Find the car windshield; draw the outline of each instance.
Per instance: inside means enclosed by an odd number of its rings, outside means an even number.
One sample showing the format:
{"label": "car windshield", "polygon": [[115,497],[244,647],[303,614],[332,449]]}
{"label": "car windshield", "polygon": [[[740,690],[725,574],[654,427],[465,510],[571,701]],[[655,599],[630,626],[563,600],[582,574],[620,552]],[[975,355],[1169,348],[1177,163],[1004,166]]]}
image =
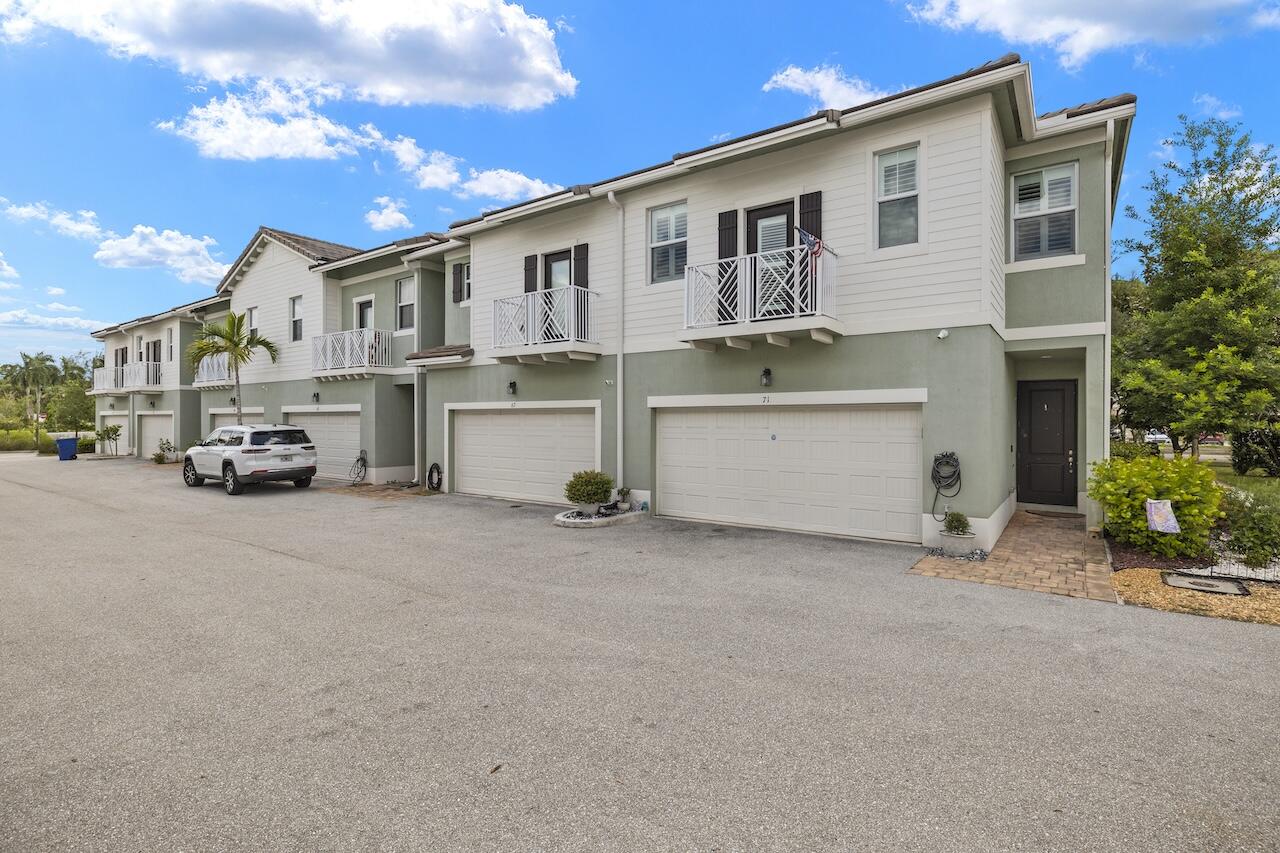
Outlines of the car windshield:
{"label": "car windshield", "polygon": [[310,440],[305,431],[298,429],[282,429],[277,430],[254,432],[251,436],[250,443],[255,446],[292,445],[309,444]]}

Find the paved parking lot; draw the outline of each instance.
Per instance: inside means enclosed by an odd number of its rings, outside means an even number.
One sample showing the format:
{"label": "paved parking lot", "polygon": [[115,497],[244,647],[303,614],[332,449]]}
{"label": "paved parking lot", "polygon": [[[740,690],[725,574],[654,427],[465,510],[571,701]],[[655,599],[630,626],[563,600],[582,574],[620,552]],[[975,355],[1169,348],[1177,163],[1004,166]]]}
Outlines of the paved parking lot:
{"label": "paved parking lot", "polygon": [[237,498],[182,486],[177,467],[115,461],[65,463],[0,454],[0,842],[3,850],[702,849],[1275,849],[1280,843],[1276,726],[1280,695],[1280,630],[908,575],[919,549],[659,521],[594,532],[552,528],[547,508],[449,496],[381,501],[323,490],[264,487]]}

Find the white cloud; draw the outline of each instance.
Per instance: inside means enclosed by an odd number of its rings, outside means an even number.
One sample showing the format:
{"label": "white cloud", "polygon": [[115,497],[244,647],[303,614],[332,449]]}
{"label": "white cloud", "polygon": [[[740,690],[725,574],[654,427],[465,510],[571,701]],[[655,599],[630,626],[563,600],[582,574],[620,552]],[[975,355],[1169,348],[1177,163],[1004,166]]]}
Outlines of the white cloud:
{"label": "white cloud", "polygon": [[4,259],[3,252],[0,252],[0,279],[15,279],[20,277],[18,272],[9,262]]}
{"label": "white cloud", "polygon": [[93,257],[103,266],[113,268],[166,268],[183,282],[214,284],[221,279],[229,266],[212,258],[208,251],[217,242],[208,236],[198,238],[169,228],[159,232],[152,226],[135,225],[130,235],[104,240]]}
{"label": "white cloud", "polygon": [[9,290],[14,290],[21,289],[21,285],[15,283],[5,282],[0,282],[0,291]]}
{"label": "white cloud", "polygon": [[729,132],[723,132],[712,135],[709,139],[712,144],[722,142],[730,138],[732,134]]}
{"label": "white cloud", "polygon": [[43,310],[59,312],[81,312],[83,309],[77,306],[69,305],[54,301],[46,304],[41,304],[37,306]]}
{"label": "white cloud", "polygon": [[506,201],[518,201],[550,194],[563,189],[560,185],[529,177],[517,171],[499,168],[480,171],[469,169],[469,179],[461,184],[456,194],[460,198],[482,197]]}
{"label": "white cloud", "polygon": [[534,109],[574,93],[578,82],[562,66],[552,29],[545,19],[527,13],[522,6],[497,0],[438,0],[424,4],[361,0],[192,0],[146,3],[129,0],[5,0],[0,3],[0,36],[10,41],[30,40],[41,28],[61,29],[106,47],[114,56],[144,57],[172,64],[186,74],[221,83],[267,80],[299,85],[327,82],[337,86],[344,95],[381,104],[489,105],[509,109]]}
{"label": "white cloud", "polygon": [[52,286],[47,286],[46,291],[47,295],[55,297],[65,295],[66,291],[64,288]]}
{"label": "white cloud", "polygon": [[1203,114],[1225,120],[1237,118],[1242,115],[1243,111],[1239,105],[1226,103],[1214,95],[1208,94],[1198,94],[1192,99]]}
{"label": "white cloud", "polygon": [[367,142],[349,127],[333,121],[315,110],[331,94],[324,90],[299,87],[286,88],[270,83],[258,83],[252,90],[243,94],[228,92],[220,99],[215,97],[203,106],[192,106],[183,118],[158,122],[157,127],[193,142],[202,156],[217,159],[256,160],[261,159],[330,159],[353,154]]}
{"label": "white cloud", "polygon": [[61,330],[75,330],[90,331],[106,327],[109,323],[77,317],[40,315],[23,308],[0,312],[0,326],[9,326],[39,328]]}
{"label": "white cloud", "polygon": [[1165,0],[1131,0],[1124,2],[1065,0],[925,0],[918,3],[908,3],[908,10],[915,20],[954,29],[970,29],[997,34],[1013,44],[1045,45],[1055,51],[1062,66],[1068,69],[1078,68],[1096,53],[1120,47],[1151,43],[1172,43],[1198,40],[1216,32],[1223,19],[1248,11],[1249,0],[1198,0],[1194,2],[1170,3]]}
{"label": "white cloud", "polygon": [[1175,146],[1170,142],[1166,141],[1162,141],[1158,143],[1156,148],[1149,153],[1151,157],[1158,160],[1163,163],[1178,163]]}
{"label": "white cloud", "polygon": [[365,220],[374,231],[382,231],[411,228],[413,224],[401,210],[406,206],[404,201],[391,198],[387,196],[381,196],[374,199],[374,204],[379,205],[378,209],[370,210],[365,213]]}
{"label": "white cloud", "polygon": [[839,65],[821,65],[806,69],[791,65],[775,73],[762,87],[762,91],[786,90],[809,96],[819,107],[843,109],[883,97],[891,93],[876,88],[860,78],[847,76]]}
{"label": "white cloud", "polygon": [[80,210],[74,213],[53,208],[44,202],[29,203],[21,205],[10,203],[6,203],[4,214],[15,221],[26,222],[46,222],[56,231],[65,236],[89,240],[98,240],[110,235],[98,222],[96,212],[89,210]]}
{"label": "white cloud", "polygon": [[1265,29],[1280,28],[1280,5],[1268,5],[1258,8],[1251,17],[1250,21],[1255,27]]}
{"label": "white cloud", "polygon": [[437,206],[437,211],[441,214],[445,216],[451,216],[455,215],[455,209],[445,206]]}
{"label": "white cloud", "polygon": [[570,34],[574,34],[576,31],[574,27],[567,18],[563,16],[558,16],[554,22],[555,28],[558,32],[564,32]]}

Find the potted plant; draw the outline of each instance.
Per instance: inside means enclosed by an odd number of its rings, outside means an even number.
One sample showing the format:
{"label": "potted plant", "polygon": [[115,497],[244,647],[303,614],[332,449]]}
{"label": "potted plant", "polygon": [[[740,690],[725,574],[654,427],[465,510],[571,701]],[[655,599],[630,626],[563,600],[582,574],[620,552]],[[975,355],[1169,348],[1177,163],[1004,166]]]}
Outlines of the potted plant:
{"label": "potted plant", "polygon": [[571,503],[576,504],[579,511],[584,515],[593,516],[597,515],[601,505],[608,502],[613,492],[613,480],[608,474],[594,470],[576,472],[566,484],[564,491],[566,499]]}
{"label": "potted plant", "polygon": [[617,491],[617,507],[619,512],[627,512],[631,510],[630,494],[632,490],[625,487],[620,487]]}
{"label": "potted plant", "polygon": [[968,519],[963,513],[955,512],[947,512],[944,517],[943,528],[940,535],[943,553],[950,557],[964,557],[973,552],[975,537]]}

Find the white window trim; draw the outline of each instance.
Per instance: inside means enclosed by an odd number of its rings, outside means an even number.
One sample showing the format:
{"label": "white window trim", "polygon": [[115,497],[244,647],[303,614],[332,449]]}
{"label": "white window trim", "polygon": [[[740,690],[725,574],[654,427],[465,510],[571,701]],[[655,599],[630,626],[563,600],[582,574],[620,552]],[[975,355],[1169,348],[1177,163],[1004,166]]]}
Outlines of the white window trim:
{"label": "white window trim", "polygon": [[[1008,181],[1007,253],[1006,264],[1021,267],[1012,271],[1026,271],[1030,269],[1043,269],[1074,265],[1071,263],[1056,263],[1038,267],[1026,265],[1073,258],[1081,258],[1074,263],[1084,263],[1084,254],[1080,252],[1080,207],[1081,193],[1079,160],[1067,162],[1055,163],[1031,169],[1025,169],[1010,174]],[[1058,208],[1051,211],[1047,210],[1038,213],[1018,215],[1016,211],[1016,178],[1035,173],[1040,173],[1064,166],[1073,166],[1073,201],[1075,254],[1055,255],[1027,259],[1020,261],[1015,261],[1015,229],[1014,224],[1017,219],[1039,218],[1049,214],[1065,212],[1068,208]]]}
{"label": "white window trim", "polygon": [[1014,262],[1012,261],[1006,262],[1004,270],[1006,274],[1061,268],[1083,265],[1087,263],[1087,256],[1083,254],[1074,254],[1070,255],[1057,255]]}
{"label": "white window trim", "polygon": [[[926,139],[912,132],[873,140],[869,144],[866,164],[868,180],[868,229],[866,246],[869,262],[889,260],[928,253],[928,178],[927,159],[928,149]],[[917,148],[916,183],[918,229],[916,243],[884,248],[879,248],[878,241],[879,188],[878,159],[880,155],[913,146]],[[894,197],[908,197],[908,193]]]}
{"label": "white window trim", "polygon": [[259,328],[256,323],[257,306],[250,306],[245,309],[244,313],[246,330],[250,333]]}
{"label": "white window trim", "polygon": [[[393,336],[409,336],[415,333],[418,321],[416,277],[411,276],[395,280],[393,284],[395,305],[395,312]],[[405,305],[414,305],[414,325],[401,328],[400,323],[400,309]],[[409,288],[413,298],[408,302],[400,302],[400,286],[407,282],[411,284]]]}
{"label": "white window trim", "polygon": [[[653,281],[652,256],[652,249],[659,246],[671,245],[681,242],[686,244],[686,269],[690,264],[688,250],[690,240],[689,229],[690,221],[688,211],[688,200],[686,198],[652,206],[646,209],[644,226],[646,247],[645,256],[645,287],[661,287],[684,281],[685,277],[683,273],[678,276],[660,281]],[[686,206],[686,234],[684,238],[679,240],[673,238],[667,241],[656,243],[652,241],[652,217],[655,212],[682,204]]]}
{"label": "white window trim", "polygon": [[[296,341],[293,336],[293,325],[295,321],[302,321],[304,318],[301,312],[302,306],[302,295],[295,295],[288,298],[287,312],[288,316],[287,334],[289,343],[299,343],[304,342],[305,336],[305,326],[300,327],[300,333]],[[294,313],[295,305],[298,309],[299,313],[295,318]]]}
{"label": "white window trim", "polygon": [[171,325],[166,331],[165,348],[166,346],[166,363],[172,363],[175,357],[174,340],[174,330]]}
{"label": "white window trim", "polygon": [[463,268],[463,290],[464,298],[459,301],[458,307],[470,307],[472,303],[471,282],[471,261],[458,261],[457,264]]}
{"label": "white window trim", "polygon": [[373,329],[377,328],[376,323],[376,307],[375,294],[370,293],[360,296],[352,297],[351,301],[352,305],[351,324],[350,330],[358,329],[358,307],[360,303],[366,301],[370,303],[371,311],[371,321],[373,324],[368,328]]}

